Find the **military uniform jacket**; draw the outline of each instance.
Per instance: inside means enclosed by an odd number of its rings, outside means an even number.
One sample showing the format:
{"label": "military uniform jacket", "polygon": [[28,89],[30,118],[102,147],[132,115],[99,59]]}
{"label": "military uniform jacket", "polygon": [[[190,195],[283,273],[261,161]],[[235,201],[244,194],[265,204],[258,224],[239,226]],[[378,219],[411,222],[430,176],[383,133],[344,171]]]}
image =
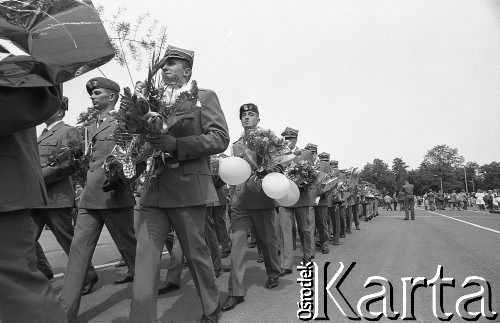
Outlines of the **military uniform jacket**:
{"label": "military uniform jacket", "polygon": [[103,167],[105,159],[111,152],[116,144],[113,138],[114,131],[116,130],[117,122],[113,117],[108,116],[98,128],[96,123],[92,124],[88,129],[88,139],[91,143],[91,152],[86,184],[78,207],[88,209],[110,209],[134,206],[135,200],[130,185],[123,185],[120,189],[104,192],[101,187],[103,186],[107,178]]}
{"label": "military uniform jacket", "polygon": [[[258,210],[274,208],[276,205],[275,200],[267,196],[262,189],[258,192],[248,189],[247,184],[247,180],[245,182],[239,185],[235,185],[231,186],[231,207],[237,209]],[[237,142],[233,143],[232,150],[233,156],[239,157],[245,159],[250,165],[248,154],[253,152],[247,151],[246,145],[241,137]]]}
{"label": "military uniform jacket", "polygon": [[0,119],[0,178],[2,182],[0,186],[0,212],[6,212],[42,206],[46,204],[46,193],[40,165],[35,126],[43,122],[58,110],[61,104],[60,91],[54,87],[14,88],[0,87],[0,106],[2,110],[2,115]]}
{"label": "military uniform jacket", "polygon": [[[202,107],[186,107],[190,112],[188,116],[178,122],[169,130],[169,134],[177,138],[177,146],[176,157],[179,164],[174,166],[165,165],[161,173],[152,179],[141,198],[141,206],[165,208],[175,208],[205,205],[217,202],[218,198],[211,176],[210,155],[216,154],[225,151],[229,143],[228,127],[217,96],[212,90],[200,89],[197,95]],[[190,101],[185,101],[182,105],[190,105]],[[157,158],[156,163],[161,161]],[[181,106],[179,110],[185,109]]]}
{"label": "military uniform jacket", "polygon": [[[71,176],[77,169],[77,164],[72,160],[70,161],[65,161],[53,167],[48,166],[42,167],[42,173],[46,185],[48,197],[47,204],[47,208],[59,208],[74,207],[75,203],[75,194],[72,183]],[[76,128],[68,125],[61,121],[52,128],[38,138],[38,145],[40,158],[40,162],[43,166],[49,162],[49,157],[57,154],[61,148],[68,146],[68,142],[73,140],[78,142],[79,138],[78,133]]]}

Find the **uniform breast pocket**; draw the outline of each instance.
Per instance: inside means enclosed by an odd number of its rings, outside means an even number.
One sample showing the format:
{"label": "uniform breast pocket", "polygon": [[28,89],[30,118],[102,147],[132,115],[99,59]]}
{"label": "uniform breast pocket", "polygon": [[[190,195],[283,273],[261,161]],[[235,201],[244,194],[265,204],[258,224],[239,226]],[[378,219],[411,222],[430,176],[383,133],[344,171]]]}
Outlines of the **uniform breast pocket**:
{"label": "uniform breast pocket", "polygon": [[193,116],[188,116],[178,121],[173,125],[169,128],[168,133],[176,138],[183,137],[191,136],[196,134],[194,123],[194,119],[195,120]]}
{"label": "uniform breast pocket", "polygon": [[41,142],[39,146],[40,154],[43,158],[43,156],[47,156],[54,152],[54,151],[56,148],[57,144],[57,140],[46,140],[42,142]]}
{"label": "uniform breast pocket", "polygon": [[115,145],[115,142],[112,135],[109,135],[98,138],[96,141],[96,144],[95,149],[98,150],[109,153],[111,152]]}

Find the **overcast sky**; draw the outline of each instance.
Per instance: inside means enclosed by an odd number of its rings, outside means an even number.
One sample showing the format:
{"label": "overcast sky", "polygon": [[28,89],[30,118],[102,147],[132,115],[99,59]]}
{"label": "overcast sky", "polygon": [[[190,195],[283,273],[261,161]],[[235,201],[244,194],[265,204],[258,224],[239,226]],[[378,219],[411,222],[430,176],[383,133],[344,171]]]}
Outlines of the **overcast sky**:
{"label": "overcast sky", "polygon": [[[114,12],[118,6],[126,7],[131,20],[148,11],[163,24],[168,26],[168,43],[195,51],[193,79],[197,80],[199,87],[213,89],[217,93],[228,122],[232,141],[237,140],[242,130],[238,117],[238,108],[244,103],[253,102],[259,106],[262,127],[272,129],[279,134],[287,125],[300,130],[298,146],[302,147],[311,142],[340,162],[340,168],[360,167],[378,157],[391,164],[394,157],[401,157],[412,168],[418,167],[427,151],[437,144],[446,144],[459,150],[466,160],[482,164],[500,160],[500,0],[321,0],[241,1],[230,0],[132,1],[93,0],[94,5],[103,5],[107,12]],[[65,121],[74,125],[78,114],[91,104],[83,84],[90,78],[102,75],[97,71],[93,71],[65,84],[65,94],[70,97],[70,110]],[[124,86],[131,84],[125,68],[109,62],[101,68],[104,73]],[[146,72],[133,72],[134,81],[146,78]]]}

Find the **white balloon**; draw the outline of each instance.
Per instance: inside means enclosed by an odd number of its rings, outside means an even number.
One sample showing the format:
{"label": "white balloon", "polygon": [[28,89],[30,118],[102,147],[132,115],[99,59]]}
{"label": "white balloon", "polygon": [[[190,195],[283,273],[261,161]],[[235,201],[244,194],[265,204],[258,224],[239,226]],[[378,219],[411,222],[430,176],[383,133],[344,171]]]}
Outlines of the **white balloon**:
{"label": "white balloon", "polygon": [[286,196],[288,192],[289,188],[289,181],[287,177],[280,173],[275,172],[267,174],[263,179],[262,182],[262,188],[265,194],[271,198],[276,199],[280,199]]}
{"label": "white balloon", "polygon": [[300,197],[300,193],[299,189],[295,183],[293,181],[289,180],[289,190],[286,196],[282,198],[277,200],[278,205],[285,207],[289,207],[294,205],[295,204],[296,204]]}
{"label": "white balloon", "polygon": [[238,185],[244,183],[250,176],[251,172],[251,168],[249,164],[243,158],[233,156],[225,158],[220,161],[219,170],[219,175],[223,181],[230,185]]}

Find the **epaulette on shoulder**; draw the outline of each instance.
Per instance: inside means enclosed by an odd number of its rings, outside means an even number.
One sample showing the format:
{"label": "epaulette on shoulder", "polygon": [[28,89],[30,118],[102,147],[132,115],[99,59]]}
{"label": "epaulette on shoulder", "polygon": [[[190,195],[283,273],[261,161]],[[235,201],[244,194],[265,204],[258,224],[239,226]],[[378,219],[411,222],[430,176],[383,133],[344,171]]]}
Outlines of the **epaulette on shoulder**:
{"label": "epaulette on shoulder", "polygon": [[207,95],[214,94],[216,93],[212,90],[211,89],[199,88],[198,91],[200,95]]}

